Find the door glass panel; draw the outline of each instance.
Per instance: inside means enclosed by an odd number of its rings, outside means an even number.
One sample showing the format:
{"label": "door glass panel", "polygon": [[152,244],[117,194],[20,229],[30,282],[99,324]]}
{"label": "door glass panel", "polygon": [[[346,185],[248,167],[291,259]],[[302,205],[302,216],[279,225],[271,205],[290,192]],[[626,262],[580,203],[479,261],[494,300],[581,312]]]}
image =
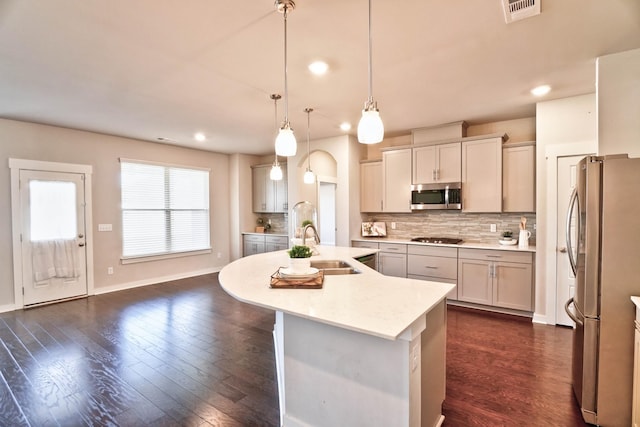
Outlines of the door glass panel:
{"label": "door glass panel", "polygon": [[30,206],[30,241],[37,241],[63,239],[75,239],[77,230],[76,187],[74,182],[54,181],[43,181],[33,180],[29,182]]}

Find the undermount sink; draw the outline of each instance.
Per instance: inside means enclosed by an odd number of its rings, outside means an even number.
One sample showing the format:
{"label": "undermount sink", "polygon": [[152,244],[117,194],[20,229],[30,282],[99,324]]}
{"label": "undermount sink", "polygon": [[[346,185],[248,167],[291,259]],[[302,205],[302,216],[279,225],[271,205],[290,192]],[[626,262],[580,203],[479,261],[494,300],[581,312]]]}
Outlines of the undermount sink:
{"label": "undermount sink", "polygon": [[311,260],[311,267],[316,268],[323,271],[325,275],[339,275],[354,274],[358,274],[361,272],[354,268],[349,264],[341,260],[319,260],[315,261]]}

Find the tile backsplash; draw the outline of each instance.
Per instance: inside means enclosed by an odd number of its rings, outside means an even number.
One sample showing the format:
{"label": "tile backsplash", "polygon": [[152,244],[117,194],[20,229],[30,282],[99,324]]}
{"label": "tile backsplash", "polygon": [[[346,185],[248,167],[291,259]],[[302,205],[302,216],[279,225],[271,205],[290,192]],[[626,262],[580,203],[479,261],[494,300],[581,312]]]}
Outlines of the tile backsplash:
{"label": "tile backsplash", "polygon": [[263,213],[258,215],[258,217],[262,218],[264,224],[267,224],[270,219],[271,221],[271,229],[268,231],[271,233],[284,234],[288,234],[288,214],[278,213],[268,214],[270,213]]}
{"label": "tile backsplash", "polygon": [[[460,238],[467,242],[480,243],[495,243],[503,231],[510,230],[517,239],[520,220],[523,215],[527,220],[526,227],[531,233],[530,243],[535,245],[536,235],[536,215],[532,213],[519,214],[511,213],[468,213],[445,211],[425,211],[402,214],[361,214],[362,221],[372,221],[385,222],[388,238],[407,239],[414,237],[453,237]],[[496,224],[496,232],[490,232],[490,224]],[[392,222],[396,223],[396,229],[392,229]]]}

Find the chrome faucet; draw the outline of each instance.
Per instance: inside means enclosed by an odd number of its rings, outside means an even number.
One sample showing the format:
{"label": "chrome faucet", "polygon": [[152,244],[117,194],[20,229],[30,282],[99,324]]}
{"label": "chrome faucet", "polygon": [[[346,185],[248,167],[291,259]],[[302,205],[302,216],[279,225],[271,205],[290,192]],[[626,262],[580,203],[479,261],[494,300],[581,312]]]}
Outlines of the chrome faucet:
{"label": "chrome faucet", "polygon": [[313,224],[309,224],[304,227],[302,241],[302,245],[306,245],[307,229],[310,228],[314,231],[316,243],[319,245],[320,243],[320,238],[316,229],[314,225]]}

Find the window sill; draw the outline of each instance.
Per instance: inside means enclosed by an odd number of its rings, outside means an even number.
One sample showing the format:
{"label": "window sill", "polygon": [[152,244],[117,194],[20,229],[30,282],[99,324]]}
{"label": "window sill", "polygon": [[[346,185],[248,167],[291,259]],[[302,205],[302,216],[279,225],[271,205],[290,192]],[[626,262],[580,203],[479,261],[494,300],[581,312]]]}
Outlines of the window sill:
{"label": "window sill", "polygon": [[212,253],[212,248],[199,250],[173,253],[155,255],[147,256],[141,256],[121,257],[121,264],[131,264],[145,262],[162,260],[183,257],[197,255],[207,254]]}

